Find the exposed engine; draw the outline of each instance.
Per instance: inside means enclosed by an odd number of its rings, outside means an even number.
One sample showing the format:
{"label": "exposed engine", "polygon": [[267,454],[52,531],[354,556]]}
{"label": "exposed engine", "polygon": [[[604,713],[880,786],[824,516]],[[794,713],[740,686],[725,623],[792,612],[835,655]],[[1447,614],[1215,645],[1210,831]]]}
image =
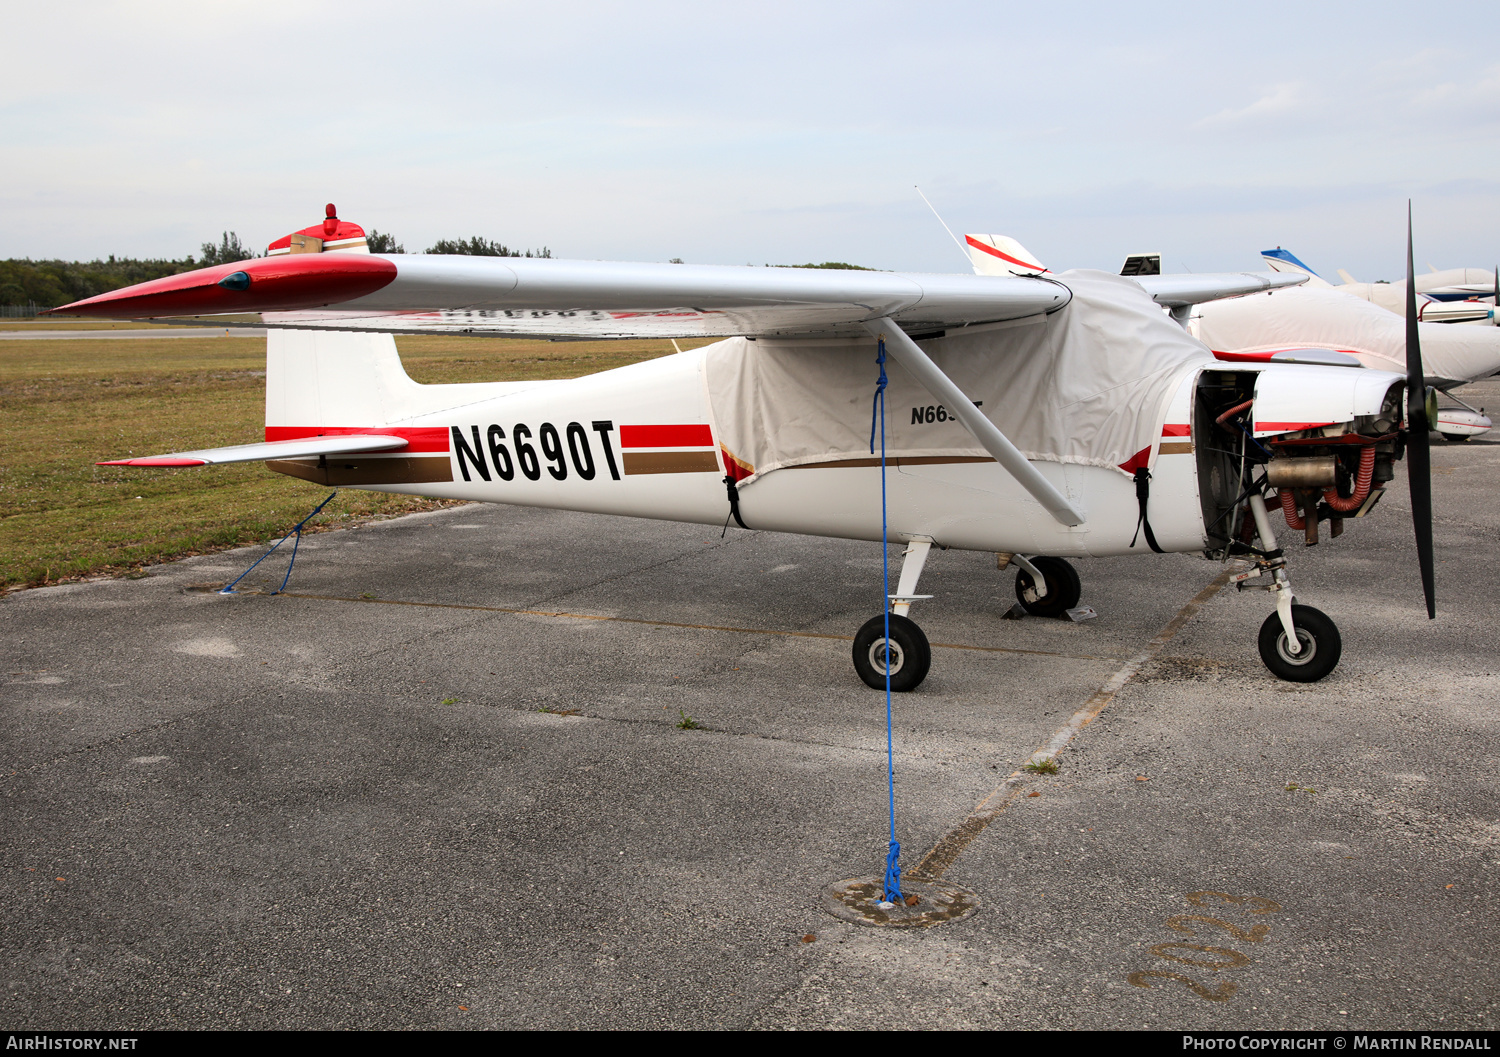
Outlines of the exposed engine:
{"label": "exposed engine", "polygon": [[1271,508],[1280,508],[1290,528],[1303,532],[1306,546],[1319,543],[1321,523],[1327,522],[1330,537],[1342,535],[1345,519],[1365,516],[1377,505],[1393,475],[1393,463],[1404,455],[1403,415],[1404,383],[1393,375],[1374,413],[1354,415],[1351,420],[1265,435],[1267,424],[1255,422],[1256,395],[1262,371],[1203,371],[1197,386],[1193,424],[1208,556],[1215,559],[1260,553],[1248,499],[1261,494]]}

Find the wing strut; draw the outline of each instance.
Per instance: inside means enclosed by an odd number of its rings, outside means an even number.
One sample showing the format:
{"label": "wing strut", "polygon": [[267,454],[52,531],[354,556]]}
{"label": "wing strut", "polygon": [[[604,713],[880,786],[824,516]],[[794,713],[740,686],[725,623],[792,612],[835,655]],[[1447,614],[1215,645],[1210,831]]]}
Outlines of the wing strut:
{"label": "wing strut", "polygon": [[883,337],[895,358],[934,396],[956,415],[961,423],[1012,477],[1062,524],[1074,527],[1086,520],[1053,485],[1049,482],[936,364],[889,318],[864,322],[865,329],[878,338]]}

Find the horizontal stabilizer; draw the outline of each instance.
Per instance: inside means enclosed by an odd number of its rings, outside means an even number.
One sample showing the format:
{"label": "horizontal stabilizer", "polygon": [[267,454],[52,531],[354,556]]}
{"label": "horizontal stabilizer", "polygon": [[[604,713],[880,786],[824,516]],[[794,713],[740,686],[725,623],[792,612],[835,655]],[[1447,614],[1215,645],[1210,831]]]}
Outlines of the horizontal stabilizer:
{"label": "horizontal stabilizer", "polygon": [[408,439],[399,436],[372,434],[357,435],[319,436],[293,440],[256,443],[147,457],[99,462],[101,466],[181,467],[296,458],[357,452],[395,451],[408,448]]}

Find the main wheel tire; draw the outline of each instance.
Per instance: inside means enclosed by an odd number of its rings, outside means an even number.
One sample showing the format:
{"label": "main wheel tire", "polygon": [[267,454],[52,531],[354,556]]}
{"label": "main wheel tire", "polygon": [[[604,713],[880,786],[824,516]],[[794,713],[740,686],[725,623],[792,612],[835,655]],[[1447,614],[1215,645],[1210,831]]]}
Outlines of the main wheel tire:
{"label": "main wheel tire", "polygon": [[1293,604],[1292,618],[1301,650],[1295,657],[1287,652],[1287,638],[1278,614],[1273,612],[1262,625],[1258,639],[1260,655],[1267,668],[1280,679],[1298,682],[1315,682],[1326,676],[1336,667],[1341,655],[1341,636],[1332,620],[1316,608]]}
{"label": "main wheel tire", "polygon": [[913,690],[925,679],[931,665],[931,652],[928,640],[918,625],[908,618],[894,614],[889,615],[890,643],[886,650],[885,617],[883,613],[866,622],[855,636],[853,647],[854,666],[861,679],[873,689],[884,690],[886,686],[886,665],[888,659],[890,670],[890,686],[893,691],[902,692]]}
{"label": "main wheel tire", "polygon": [[1038,598],[1032,576],[1023,568],[1019,570],[1015,584],[1015,592],[1018,601],[1030,615],[1045,617],[1062,617],[1067,610],[1077,606],[1081,597],[1081,582],[1077,571],[1063,558],[1040,556],[1031,559],[1031,563],[1042,575],[1046,588],[1046,594]]}

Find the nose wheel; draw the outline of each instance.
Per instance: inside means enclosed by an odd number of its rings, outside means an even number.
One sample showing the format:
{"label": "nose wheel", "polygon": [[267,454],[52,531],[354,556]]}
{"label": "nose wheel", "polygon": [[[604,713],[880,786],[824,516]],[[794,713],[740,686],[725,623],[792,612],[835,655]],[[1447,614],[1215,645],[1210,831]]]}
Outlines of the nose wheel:
{"label": "nose wheel", "polygon": [[1259,652],[1267,668],[1280,679],[1298,682],[1315,682],[1330,673],[1338,663],[1341,653],[1341,637],[1334,622],[1320,611],[1312,607],[1293,604],[1290,609],[1298,650],[1294,654],[1290,648],[1290,641],[1279,612],[1271,614],[1262,625],[1258,638]]}
{"label": "nose wheel", "polygon": [[[1262,545],[1256,569],[1232,577],[1239,591],[1254,586],[1270,591],[1276,599],[1277,609],[1262,624],[1258,637],[1258,648],[1264,664],[1279,679],[1297,682],[1315,682],[1329,674],[1337,666],[1341,653],[1341,636],[1335,624],[1327,615],[1312,607],[1295,604],[1284,556],[1276,544],[1263,496],[1254,493],[1247,501]],[[1248,585],[1245,580],[1267,573],[1272,575],[1272,583],[1264,585]]]}

